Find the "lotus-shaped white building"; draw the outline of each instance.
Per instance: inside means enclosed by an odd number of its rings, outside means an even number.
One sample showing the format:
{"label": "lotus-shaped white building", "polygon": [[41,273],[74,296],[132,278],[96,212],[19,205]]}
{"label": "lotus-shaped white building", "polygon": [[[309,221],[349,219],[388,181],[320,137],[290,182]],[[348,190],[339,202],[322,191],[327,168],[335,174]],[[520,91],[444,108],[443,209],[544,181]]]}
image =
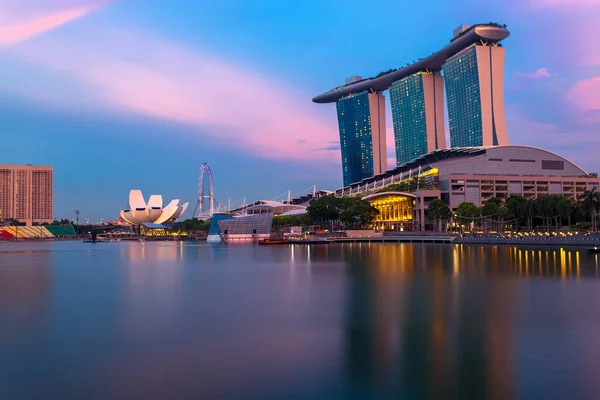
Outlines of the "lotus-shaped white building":
{"label": "lotus-shaped white building", "polygon": [[179,204],[180,200],[173,200],[163,208],[162,195],[151,195],[147,204],[145,201],[141,190],[131,190],[129,196],[129,209],[119,211],[121,218],[133,225],[139,225],[145,223],[163,224],[172,222],[178,219],[187,208],[190,203]]}

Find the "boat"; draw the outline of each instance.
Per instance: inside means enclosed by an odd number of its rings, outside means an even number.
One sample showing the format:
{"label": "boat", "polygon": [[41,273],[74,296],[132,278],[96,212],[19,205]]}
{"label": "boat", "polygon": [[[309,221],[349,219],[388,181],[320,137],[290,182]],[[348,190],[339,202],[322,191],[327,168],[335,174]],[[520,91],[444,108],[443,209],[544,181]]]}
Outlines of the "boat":
{"label": "boat", "polygon": [[595,246],[587,249],[589,253],[597,254],[600,253],[600,247]]}
{"label": "boat", "polygon": [[285,244],[289,242],[285,239],[277,238],[271,238],[267,239],[263,239],[258,242],[261,245],[268,245]]}

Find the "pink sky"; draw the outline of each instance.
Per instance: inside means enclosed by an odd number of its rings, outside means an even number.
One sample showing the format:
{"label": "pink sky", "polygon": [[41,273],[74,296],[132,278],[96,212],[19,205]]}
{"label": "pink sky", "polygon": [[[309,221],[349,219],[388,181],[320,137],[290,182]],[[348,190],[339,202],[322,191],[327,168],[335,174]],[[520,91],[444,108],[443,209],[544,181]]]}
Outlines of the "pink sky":
{"label": "pink sky", "polygon": [[[310,103],[311,94],[305,93],[259,71],[253,70],[197,48],[193,49],[141,30],[131,29],[105,28],[101,30],[83,29],[74,37],[45,37],[42,33],[88,15],[107,1],[57,0],[47,3],[24,0],[12,3],[12,7],[0,6],[0,10],[13,17],[0,20],[0,45],[11,45],[8,50],[12,56],[55,74],[68,77],[73,99],[86,98],[85,107],[109,108],[116,111],[172,121],[195,127],[199,137],[209,136],[224,145],[247,149],[260,156],[268,158],[304,160],[324,160],[329,163],[339,163],[339,150],[314,150],[330,147],[338,138],[334,110]],[[576,62],[592,65],[599,60],[599,41],[577,39],[600,37],[600,27],[594,18],[584,18],[566,29],[557,31],[556,44],[566,46],[565,42],[575,43]],[[573,84],[562,96],[583,112],[599,109],[598,77],[590,76]],[[600,0],[534,0],[531,5],[560,10],[567,6],[597,9]],[[56,93],[31,93],[30,96],[63,105],[66,96]],[[548,67],[543,67],[532,73],[523,73],[518,76],[534,79],[546,79],[555,77]],[[388,117],[388,148],[393,148],[393,128]],[[78,101],[67,106],[83,107]]]}
{"label": "pink sky", "polygon": [[0,15],[0,46],[8,46],[55,28],[82,17],[90,13],[108,1],[97,0],[92,2],[88,1],[48,1],[39,8],[40,3],[29,0],[22,0],[17,2],[7,3],[0,6]]}
{"label": "pink sky", "polygon": [[[85,37],[79,36],[75,39],[38,38],[12,47],[10,51],[17,58],[70,77],[72,86],[78,96],[87,98],[87,104],[176,122],[197,127],[200,135],[208,135],[228,146],[241,147],[252,150],[254,154],[268,158],[282,158],[324,160],[329,163],[339,161],[339,153],[331,150],[315,151],[330,146],[337,138],[337,128],[331,119],[324,120],[320,111],[310,101],[310,93],[301,93],[282,82],[214,56],[141,31],[112,29],[94,32],[88,29]],[[0,31],[0,43],[11,44],[84,16],[98,7],[97,2],[19,22]],[[62,102],[61,95],[53,98],[46,93],[46,101]]]}

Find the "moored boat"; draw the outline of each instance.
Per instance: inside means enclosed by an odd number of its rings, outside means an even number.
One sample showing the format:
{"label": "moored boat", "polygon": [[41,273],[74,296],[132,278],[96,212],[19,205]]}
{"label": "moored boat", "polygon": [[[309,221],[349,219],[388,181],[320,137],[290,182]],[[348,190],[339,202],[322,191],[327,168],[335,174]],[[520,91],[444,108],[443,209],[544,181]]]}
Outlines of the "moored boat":
{"label": "moored boat", "polygon": [[587,249],[589,253],[597,254],[600,253],[600,247],[595,246]]}
{"label": "moored boat", "polygon": [[271,238],[267,239],[263,239],[258,242],[261,245],[266,245],[285,244],[289,242],[285,239],[277,238]]}

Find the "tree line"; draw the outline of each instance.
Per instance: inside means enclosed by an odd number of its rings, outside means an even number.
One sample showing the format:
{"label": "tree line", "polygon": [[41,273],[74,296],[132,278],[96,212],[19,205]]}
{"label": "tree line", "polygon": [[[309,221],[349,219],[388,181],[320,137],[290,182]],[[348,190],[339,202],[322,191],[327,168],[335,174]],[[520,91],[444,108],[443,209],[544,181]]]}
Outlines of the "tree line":
{"label": "tree line", "polygon": [[427,218],[434,223],[442,230],[454,216],[456,222],[463,226],[497,230],[501,230],[507,227],[518,229],[524,227],[529,230],[536,228],[540,228],[548,230],[557,229],[564,225],[571,226],[573,221],[582,227],[590,227],[595,231],[597,227],[597,217],[600,212],[600,192],[595,188],[585,192],[576,199],[569,198],[563,195],[546,195],[535,198],[527,198],[517,195],[511,195],[505,199],[493,197],[483,202],[480,208],[471,202],[459,203],[455,215],[443,201],[437,199],[430,202],[427,212]]}
{"label": "tree line", "polygon": [[290,226],[302,226],[306,227],[315,225],[324,228],[330,228],[336,226],[341,227],[342,225],[346,229],[364,229],[371,226],[379,211],[367,201],[357,197],[346,197],[340,198],[333,195],[328,195],[315,198],[310,201],[305,214],[286,216],[278,216],[274,218],[274,229]]}

